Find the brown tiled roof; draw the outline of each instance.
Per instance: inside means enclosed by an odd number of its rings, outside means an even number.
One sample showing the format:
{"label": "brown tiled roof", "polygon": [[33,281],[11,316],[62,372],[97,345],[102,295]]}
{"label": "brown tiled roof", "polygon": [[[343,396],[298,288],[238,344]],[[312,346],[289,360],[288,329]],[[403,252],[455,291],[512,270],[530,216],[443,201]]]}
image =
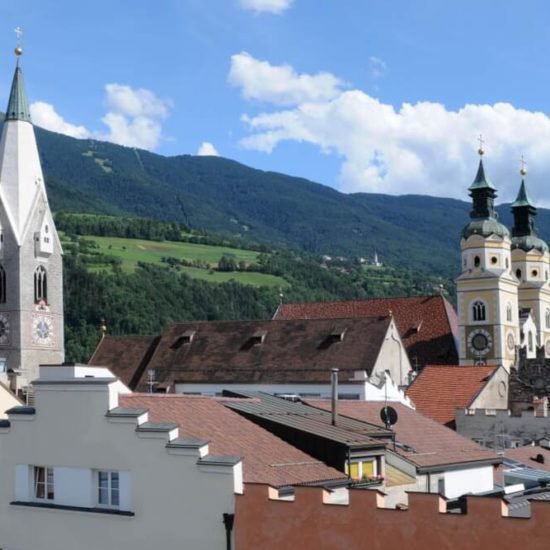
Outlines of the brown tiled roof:
{"label": "brown tiled roof", "polygon": [[282,304],[275,314],[274,319],[289,319],[359,317],[378,315],[389,315],[390,310],[394,318],[398,329],[413,365],[417,363],[422,366],[428,364],[457,364],[458,358],[455,341],[458,335],[458,319],[452,306],[443,296],[422,296],[418,297],[383,298],[346,301]]}
{"label": "brown tiled roof", "polygon": [[406,393],[420,412],[438,422],[449,425],[454,425],[456,408],[467,408],[478,394],[498,367],[494,366],[463,366],[431,365],[424,368],[409,387]]}
{"label": "brown tiled roof", "polygon": [[[539,446],[533,446],[529,445],[512,449],[504,449],[504,456],[520,462],[532,468],[541,470],[550,471],[550,449]],[[545,462],[537,462],[534,458],[541,454]]]}
{"label": "brown tiled roof", "polygon": [[[269,321],[237,321],[173,323],[165,331],[146,365],[139,366],[141,359],[136,353],[134,369],[142,379],[137,388],[145,390],[147,370],[154,369],[157,382],[162,384],[193,383],[328,383],[330,379],[330,368],[339,367],[341,382],[353,377],[355,371],[365,370],[370,376],[391,321],[389,317],[369,317],[359,319]],[[105,341],[94,357],[104,358],[114,354],[109,351],[110,341]],[[133,361],[122,361],[106,365],[119,377],[119,364],[123,365],[123,373],[128,369],[127,365]],[[124,346],[117,342],[117,348]]]}
{"label": "brown tiled roof", "polygon": [[158,343],[159,338],[152,336],[105,336],[101,340],[96,349],[89,362],[90,365],[99,366],[105,366],[112,370],[121,380],[125,384],[131,388],[139,380],[134,380],[135,374],[141,375],[155,348]]}
{"label": "brown tiled roof", "polygon": [[347,478],[340,472],[315,459],[224,406],[223,403],[213,398],[193,396],[148,394],[119,395],[119,404],[123,407],[146,407],[149,411],[149,420],[153,422],[175,422],[179,424],[179,437],[186,439],[198,439],[209,440],[209,453],[213,455],[227,455],[243,457],[243,476],[246,483],[265,483],[277,487]]}
{"label": "brown tiled roof", "polygon": [[[458,434],[452,430],[434,421],[420,413],[400,403],[393,403],[388,404],[398,412],[398,423],[393,427],[397,442],[413,449],[409,450],[396,446],[396,451],[420,468],[432,468],[440,466],[480,461],[493,461],[497,463],[500,459],[495,452],[485,449],[476,443]],[[352,401],[340,400],[338,404],[338,413],[344,416],[355,418],[367,422],[381,424],[380,412],[384,405],[383,402]],[[331,406],[330,402],[326,400],[308,400],[307,404],[329,410]]]}

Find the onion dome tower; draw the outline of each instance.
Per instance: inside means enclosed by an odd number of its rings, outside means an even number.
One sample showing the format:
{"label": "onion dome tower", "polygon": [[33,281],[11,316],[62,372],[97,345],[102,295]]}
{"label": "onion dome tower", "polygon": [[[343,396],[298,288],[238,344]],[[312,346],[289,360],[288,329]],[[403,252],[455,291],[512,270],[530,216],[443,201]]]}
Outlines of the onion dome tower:
{"label": "onion dome tower", "polygon": [[[17,61],[4,122],[0,138],[0,379],[10,383],[14,390],[25,388],[38,374],[38,364],[58,364],[64,360],[62,270],[62,250],[49,206],[21,68],[19,61],[22,51],[19,42],[15,51]],[[17,28],[18,43],[21,31]]]}
{"label": "onion dome tower", "polygon": [[512,230],[512,270],[519,282],[518,299],[520,309],[524,311],[530,310],[536,329],[536,335],[530,331],[525,333],[524,337],[528,357],[534,357],[536,353],[535,346],[545,346],[545,357],[550,357],[550,283],[549,279],[550,265],[550,256],[548,244],[538,236],[534,222],[537,211],[527,192],[526,181],[527,170],[523,158],[520,172],[522,179],[518,195],[512,206],[514,222]]}
{"label": "onion dome tower", "polygon": [[478,151],[480,158],[477,174],[469,189],[472,202],[471,220],[463,229],[461,235],[461,248],[462,272],[456,280],[460,336],[460,345],[459,356],[461,365],[475,365],[479,364],[504,365],[507,370],[514,365],[516,348],[519,336],[518,325],[518,282],[511,270],[511,242],[509,230],[498,219],[495,207],[496,189],[485,173],[483,161],[483,141],[480,137],[480,147]]}

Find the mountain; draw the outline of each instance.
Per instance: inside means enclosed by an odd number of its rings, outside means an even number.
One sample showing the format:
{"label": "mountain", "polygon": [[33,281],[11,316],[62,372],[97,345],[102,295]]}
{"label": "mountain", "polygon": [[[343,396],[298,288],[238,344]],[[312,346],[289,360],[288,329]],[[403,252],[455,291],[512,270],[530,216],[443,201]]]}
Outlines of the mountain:
{"label": "mountain", "polygon": [[[54,210],[133,215],[183,223],[193,228],[228,235],[236,235],[254,242],[268,242],[278,246],[289,246],[318,254],[371,257],[376,247],[383,262],[453,277],[459,264],[459,232],[468,221],[469,203],[457,200],[414,195],[396,196],[362,193],[344,194],[326,186],[300,178],[254,169],[224,158],[188,156],[165,157],[149,152],[93,140],[79,140],[36,128],[51,203]],[[538,221],[542,236],[550,235],[550,211],[540,209]],[[498,210],[504,222],[510,224],[509,205],[502,205]],[[466,199],[469,181],[464,183],[464,194]]]}

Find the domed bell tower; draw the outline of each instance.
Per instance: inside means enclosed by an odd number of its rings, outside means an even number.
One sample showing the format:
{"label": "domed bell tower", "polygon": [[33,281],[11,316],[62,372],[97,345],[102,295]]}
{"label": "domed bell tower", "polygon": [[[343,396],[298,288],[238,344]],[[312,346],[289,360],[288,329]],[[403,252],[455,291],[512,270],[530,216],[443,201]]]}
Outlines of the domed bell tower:
{"label": "domed bell tower", "polygon": [[540,347],[544,346],[545,356],[550,358],[550,255],[547,243],[538,236],[534,222],[537,212],[535,207],[527,192],[526,181],[527,170],[522,158],[521,175],[522,179],[518,195],[512,206],[514,221],[512,232],[512,264],[513,272],[519,283],[518,294],[519,308],[525,312],[530,311],[536,327],[536,335],[530,330],[524,329],[523,341],[526,348],[528,357],[534,357],[536,353],[535,345]]}
{"label": "domed bell tower", "polygon": [[478,151],[480,158],[477,174],[469,190],[473,205],[470,215],[471,221],[461,232],[461,250],[462,272],[456,280],[460,338],[459,360],[461,365],[504,365],[508,371],[514,364],[519,335],[518,326],[518,282],[512,272],[511,257],[511,241],[508,229],[498,221],[494,203],[496,196],[496,189],[485,174],[483,159],[483,142],[480,137],[480,147]]}

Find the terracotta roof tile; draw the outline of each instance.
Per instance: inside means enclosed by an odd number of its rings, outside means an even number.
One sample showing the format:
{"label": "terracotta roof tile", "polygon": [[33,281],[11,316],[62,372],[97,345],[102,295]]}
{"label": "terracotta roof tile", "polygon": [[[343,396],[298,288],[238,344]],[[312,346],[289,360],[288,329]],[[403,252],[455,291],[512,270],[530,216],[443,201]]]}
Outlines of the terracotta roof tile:
{"label": "terracotta roof tile", "polygon": [[364,300],[282,304],[275,314],[274,319],[298,319],[360,317],[392,314],[413,366],[416,360],[420,366],[427,364],[456,364],[458,360],[456,345],[458,334],[458,323],[456,313],[450,303],[441,296],[417,296],[413,297],[364,299]]}
{"label": "terracotta roof tile", "polygon": [[209,440],[209,453],[215,455],[231,455],[243,457],[243,476],[245,482],[270,484],[275,487],[338,479],[347,480],[346,476],[287,443],[228,408],[220,401],[213,398],[177,395],[132,394],[119,396],[119,404],[123,407],[146,407],[149,411],[149,420],[155,422],[175,422],[179,424],[179,438]]}
{"label": "terracotta roof tile", "polygon": [[455,418],[455,412],[457,408],[467,408],[498,367],[494,366],[463,366],[431,365],[424,368],[409,387],[406,394],[412,400],[418,411],[442,424],[453,425]]}
{"label": "terracotta roof tile", "polygon": [[[499,463],[500,459],[496,453],[483,447],[416,411],[400,403],[389,403],[398,412],[398,423],[393,427],[397,442],[411,447],[415,451],[407,451],[402,448],[396,447],[397,452],[421,468],[428,468],[437,466],[486,460]],[[367,422],[381,424],[380,413],[384,402],[350,401],[340,400],[338,404],[338,413],[345,416],[354,418]],[[322,400],[307,400],[308,404],[325,409],[330,409],[330,402]]]}

